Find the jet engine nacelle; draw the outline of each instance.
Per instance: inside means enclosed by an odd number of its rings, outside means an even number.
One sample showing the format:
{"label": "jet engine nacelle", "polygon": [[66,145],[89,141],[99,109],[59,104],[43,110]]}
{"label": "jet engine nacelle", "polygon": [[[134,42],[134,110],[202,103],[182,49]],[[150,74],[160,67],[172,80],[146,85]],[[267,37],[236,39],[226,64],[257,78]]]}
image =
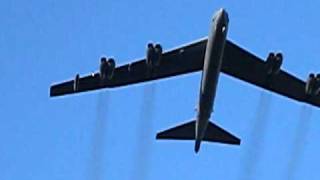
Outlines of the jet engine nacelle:
{"label": "jet engine nacelle", "polygon": [[268,56],[266,63],[267,69],[267,74],[270,75],[274,75],[278,74],[281,68],[281,67],[283,60],[283,55],[281,53],[273,54],[275,53],[270,53]]}
{"label": "jet engine nacelle", "polygon": [[115,67],[116,63],[115,65],[115,60],[113,58],[109,58],[108,61],[106,57],[102,57],[101,59],[100,68],[100,76],[102,80],[109,79],[109,80],[112,79],[114,73]]}
{"label": "jet engine nacelle", "polygon": [[154,44],[150,43],[147,45],[146,58],[146,62],[149,69],[151,69],[155,67],[160,65],[161,60],[162,56],[162,48],[160,44],[152,45]]}
{"label": "jet engine nacelle", "polygon": [[311,73],[308,78],[306,83],[306,87],[305,90],[307,95],[310,96],[315,96],[319,94],[320,90],[320,74],[317,74],[315,77],[315,74]]}

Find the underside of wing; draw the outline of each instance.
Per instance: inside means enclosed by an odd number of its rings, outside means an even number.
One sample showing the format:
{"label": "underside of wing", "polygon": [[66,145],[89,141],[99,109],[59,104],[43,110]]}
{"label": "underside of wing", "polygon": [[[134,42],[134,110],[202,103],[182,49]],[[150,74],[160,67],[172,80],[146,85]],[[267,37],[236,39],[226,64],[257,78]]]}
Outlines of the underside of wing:
{"label": "underside of wing", "polygon": [[[99,72],[82,77],[76,76],[75,79],[60,83],[51,86],[50,91],[50,96],[58,96],[106,88],[110,88],[123,86],[175,76],[198,71],[203,68],[203,64],[207,39],[204,39],[179,47],[161,54],[161,58],[154,62],[148,55],[148,51],[146,58],[127,64],[117,67],[112,70],[112,76],[104,75],[105,70],[101,67]],[[225,47],[222,67],[221,71],[226,74],[265,89],[295,100],[308,103],[315,106],[320,107],[320,77],[310,76],[307,82],[303,81],[295,76],[285,71],[280,68],[282,61],[281,55],[281,62],[269,58],[265,61],[240,47],[228,40]]]}
{"label": "underside of wing", "polygon": [[[222,68],[222,72],[226,74],[239,79],[257,86],[296,100],[310,104],[315,106],[320,107],[320,97],[318,93],[319,86],[313,85],[313,89],[309,90],[308,89],[310,81],[307,82],[307,83],[296,77],[281,69],[279,63],[273,63],[270,57],[267,61],[263,61],[262,59],[243,49],[238,46],[230,41],[227,41],[224,56]],[[316,92],[314,93],[308,93],[308,91]]]}
{"label": "underside of wing", "polygon": [[76,76],[75,80],[71,80],[53,85],[51,86],[50,91],[50,96],[59,96],[69,94],[82,92],[104,88],[108,88],[124,86],[158,79],[170,77],[174,76],[193,72],[201,70],[203,66],[203,60],[206,42],[206,40],[201,40],[176,48],[170,51],[166,52],[161,55],[161,59],[156,63],[151,62],[151,63],[148,62],[148,58],[139,60],[132,63],[126,64],[115,68],[112,73],[112,77],[106,78],[102,78],[103,72],[100,67],[100,72],[89,75],[82,77]]}

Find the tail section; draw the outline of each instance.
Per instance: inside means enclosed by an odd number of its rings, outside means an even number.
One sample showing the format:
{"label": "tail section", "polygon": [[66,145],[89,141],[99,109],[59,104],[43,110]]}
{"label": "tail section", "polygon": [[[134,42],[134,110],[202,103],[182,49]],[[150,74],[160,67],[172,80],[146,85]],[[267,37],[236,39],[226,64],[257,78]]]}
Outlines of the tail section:
{"label": "tail section", "polygon": [[160,139],[175,140],[194,140],[195,138],[195,121],[191,121],[191,122],[186,123],[169,129],[158,133],[156,137],[156,139]]}
{"label": "tail section", "polygon": [[201,143],[201,140],[196,140],[195,143],[194,150],[197,154],[199,152]]}
{"label": "tail section", "polygon": [[[169,129],[158,133],[156,137],[156,139],[177,140],[195,140],[195,129],[196,121],[192,121]],[[209,121],[205,134],[205,135],[202,140],[210,142],[214,142],[226,144],[236,145],[240,145],[240,139],[225,130]],[[201,140],[196,140],[195,149],[196,153],[199,150],[200,146]]]}
{"label": "tail section", "polygon": [[211,122],[209,122],[205,135],[203,140],[205,141],[222,143],[227,144],[236,145],[240,145],[241,141],[239,138],[228,132],[215,124]]}

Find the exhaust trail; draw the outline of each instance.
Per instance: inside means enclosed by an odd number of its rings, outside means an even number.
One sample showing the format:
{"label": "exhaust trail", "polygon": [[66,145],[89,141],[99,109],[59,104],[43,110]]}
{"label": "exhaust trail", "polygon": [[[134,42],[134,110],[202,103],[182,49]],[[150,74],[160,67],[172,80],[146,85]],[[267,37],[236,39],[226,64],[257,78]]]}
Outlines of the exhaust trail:
{"label": "exhaust trail", "polygon": [[136,150],[134,157],[134,161],[133,174],[132,179],[136,179],[143,180],[148,179],[148,173],[150,169],[149,162],[150,162],[150,158],[152,151],[152,142],[154,139],[154,135],[152,134],[154,113],[155,106],[156,84],[152,83],[152,84],[145,86],[143,92],[143,98],[140,111],[140,119],[137,130],[138,135],[137,136],[138,140]]}
{"label": "exhaust trail", "polygon": [[100,92],[98,95],[96,111],[97,115],[96,119],[94,122],[93,132],[92,137],[92,144],[90,148],[91,152],[89,159],[88,168],[89,168],[88,179],[93,180],[100,180],[104,179],[103,175],[106,168],[104,159],[106,151],[105,145],[106,143],[107,118],[109,99],[109,93],[107,92]]}
{"label": "exhaust trail", "polygon": [[260,159],[265,137],[265,133],[267,128],[267,122],[270,112],[271,105],[272,99],[272,94],[268,93],[262,91],[260,95],[259,100],[255,114],[255,115],[251,132],[250,132],[247,149],[243,157],[243,168],[240,172],[240,179],[243,180],[248,180],[255,179],[254,175],[255,169],[255,168],[259,162]]}
{"label": "exhaust trail", "polygon": [[291,154],[290,155],[287,167],[286,179],[290,180],[294,179],[295,173],[297,170],[299,164],[302,159],[306,142],[307,135],[310,128],[311,119],[312,115],[312,108],[306,105],[303,105],[300,110],[299,121],[295,131],[295,136],[293,141],[292,150]]}

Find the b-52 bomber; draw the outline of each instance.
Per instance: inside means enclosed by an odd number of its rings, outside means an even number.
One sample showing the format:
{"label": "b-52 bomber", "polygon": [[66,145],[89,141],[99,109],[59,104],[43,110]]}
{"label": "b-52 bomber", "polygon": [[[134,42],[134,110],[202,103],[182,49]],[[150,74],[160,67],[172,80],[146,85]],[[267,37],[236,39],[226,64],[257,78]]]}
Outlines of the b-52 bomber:
{"label": "b-52 bomber", "polygon": [[83,77],[76,75],[74,79],[51,86],[50,93],[51,97],[83,92],[105,88],[112,88],[130,85],[194,72],[198,71],[202,71],[202,75],[199,96],[199,100],[196,117],[191,121],[170,129],[157,133],[156,139],[190,140],[195,140],[194,151],[198,152],[202,141],[216,142],[220,143],[238,145],[240,144],[240,139],[220,127],[209,121],[213,108],[220,72],[262,88],[279,94],[295,100],[320,107],[320,74],[310,74],[306,82],[281,69],[283,58],[282,53],[269,53],[268,57],[264,60],[245,50],[229,40],[227,40],[228,24],[229,20],[227,12],[222,8],[214,14],[210,28],[210,32],[208,37],[165,52],[164,53],[160,44],[148,44],[145,58],[131,63],[116,67],[114,59],[101,57],[100,71]]}

